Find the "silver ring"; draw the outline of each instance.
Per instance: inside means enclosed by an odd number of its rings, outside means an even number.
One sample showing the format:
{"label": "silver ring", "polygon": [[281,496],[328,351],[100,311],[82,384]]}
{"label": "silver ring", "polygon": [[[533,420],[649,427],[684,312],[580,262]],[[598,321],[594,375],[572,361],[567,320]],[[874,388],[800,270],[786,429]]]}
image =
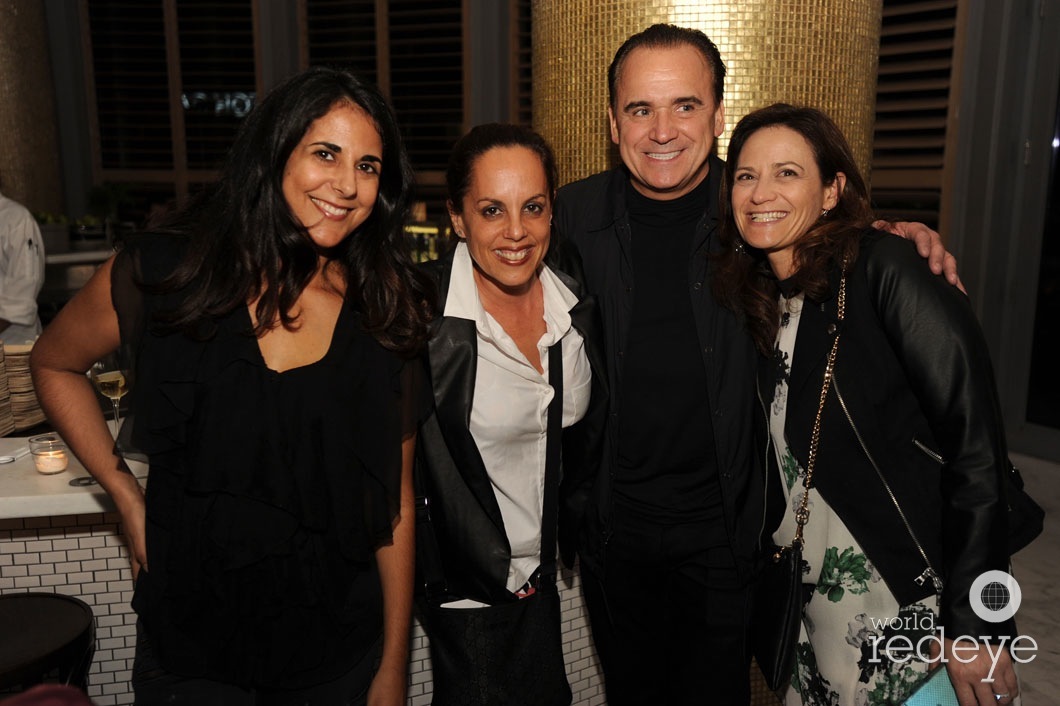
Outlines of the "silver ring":
{"label": "silver ring", "polygon": [[1011,694],[1007,693],[1003,693],[1005,694],[994,694],[995,700],[999,701],[1003,698],[1007,698]]}

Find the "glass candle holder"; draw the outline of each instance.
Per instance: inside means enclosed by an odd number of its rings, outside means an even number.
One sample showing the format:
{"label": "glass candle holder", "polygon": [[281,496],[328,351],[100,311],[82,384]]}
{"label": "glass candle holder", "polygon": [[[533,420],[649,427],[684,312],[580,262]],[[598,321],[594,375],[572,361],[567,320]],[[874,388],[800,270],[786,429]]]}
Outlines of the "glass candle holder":
{"label": "glass candle holder", "polygon": [[36,469],[40,474],[54,474],[64,471],[68,465],[67,451],[65,442],[56,434],[46,434],[30,438],[29,443],[31,453],[33,457]]}

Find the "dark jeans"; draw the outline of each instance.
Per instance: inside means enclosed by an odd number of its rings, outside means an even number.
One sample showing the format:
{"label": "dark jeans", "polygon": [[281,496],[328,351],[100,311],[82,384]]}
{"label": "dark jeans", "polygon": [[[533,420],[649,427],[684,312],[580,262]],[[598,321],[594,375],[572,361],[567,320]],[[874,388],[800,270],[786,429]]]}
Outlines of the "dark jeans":
{"label": "dark jeans", "polygon": [[589,570],[582,571],[583,590],[591,621],[593,638],[604,674],[608,706],[620,706],[717,704],[727,706],[739,706],[750,702],[748,627],[751,589],[738,581],[729,547],[699,547],[707,533],[702,522],[665,527],[621,517],[607,546],[603,582]]}
{"label": "dark jeans", "polygon": [[186,677],[166,671],[158,662],[151,644],[142,624],[138,621],[132,684],[135,694],[135,706],[152,706],[164,704],[176,706],[365,706],[367,697],[367,689],[374,672],[379,645],[349,671],[333,681],[299,689],[247,689],[234,685],[202,678]]}

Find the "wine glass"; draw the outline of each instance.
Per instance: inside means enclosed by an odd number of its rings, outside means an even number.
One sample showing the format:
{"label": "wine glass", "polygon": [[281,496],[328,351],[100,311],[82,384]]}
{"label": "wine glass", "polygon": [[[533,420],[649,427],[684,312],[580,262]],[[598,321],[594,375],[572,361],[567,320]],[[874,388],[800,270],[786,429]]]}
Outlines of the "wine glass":
{"label": "wine glass", "polygon": [[119,423],[119,401],[128,391],[126,372],[118,354],[111,354],[102,358],[92,365],[89,372],[94,385],[101,395],[109,399],[112,405],[114,417],[114,438],[117,439]]}

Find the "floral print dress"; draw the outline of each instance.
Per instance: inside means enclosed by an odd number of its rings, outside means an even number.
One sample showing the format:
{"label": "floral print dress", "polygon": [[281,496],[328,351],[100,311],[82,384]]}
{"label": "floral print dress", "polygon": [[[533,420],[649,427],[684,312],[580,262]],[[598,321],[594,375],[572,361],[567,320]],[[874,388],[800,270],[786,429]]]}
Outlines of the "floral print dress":
{"label": "floral print dress", "polygon": [[[909,637],[913,645],[926,634],[935,630],[936,614],[934,597],[905,607],[899,605],[882,578],[837,514],[826,503],[815,488],[809,489],[809,519],[804,528],[803,556],[816,587],[806,608],[796,653],[795,673],[785,695],[786,706],[888,706],[900,704],[922,680],[930,665],[915,656],[905,663],[889,659],[883,649],[890,637],[900,634]],[[805,472],[791,452],[785,436],[788,385],[803,299],[801,293],[790,298],[781,296],[781,323],[774,351],[776,387],[769,411],[770,431],[789,508],[773,539],[779,545],[789,545],[796,532],[795,512],[802,498]]]}

